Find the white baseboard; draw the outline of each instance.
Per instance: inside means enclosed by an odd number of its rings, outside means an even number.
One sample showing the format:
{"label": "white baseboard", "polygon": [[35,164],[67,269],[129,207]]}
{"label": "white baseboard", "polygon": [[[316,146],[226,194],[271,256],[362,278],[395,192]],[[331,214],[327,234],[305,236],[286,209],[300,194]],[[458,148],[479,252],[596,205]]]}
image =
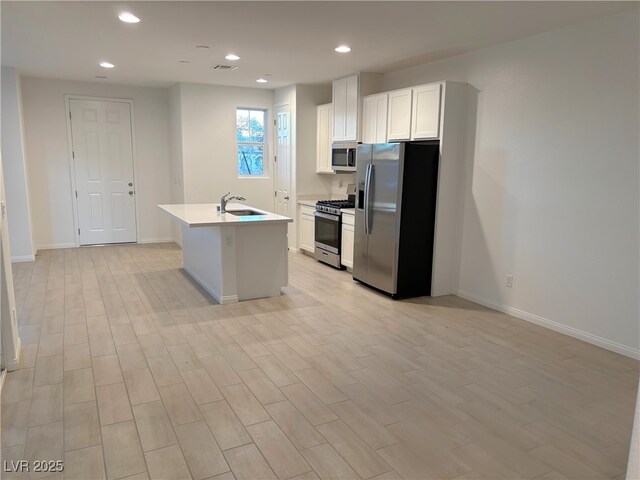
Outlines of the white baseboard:
{"label": "white baseboard", "polygon": [[163,243],[175,243],[175,239],[172,237],[163,237],[161,238],[149,238],[141,239],[137,242],[141,244]]}
{"label": "white baseboard", "polygon": [[37,251],[43,250],[60,249],[71,248],[75,248],[76,244],[72,242],[69,242],[65,243],[60,243],[45,245],[41,245],[37,247]]}
{"label": "white baseboard", "polygon": [[289,252],[294,253],[299,253],[300,251],[300,249],[295,247],[288,247]]}
{"label": "white baseboard", "polygon": [[212,295],[219,304],[223,304],[238,303],[239,299],[237,295],[222,295],[216,290],[206,282],[199,277],[193,270],[183,264],[182,268],[203,288],[210,294]]}
{"label": "white baseboard", "polygon": [[538,325],[570,336],[617,353],[636,359],[640,359],[640,349],[635,349],[627,346],[589,333],[557,322],[513,307],[491,301],[472,293],[462,290],[458,290],[457,295],[461,297],[487,307]]}
{"label": "white baseboard", "polygon": [[25,255],[21,256],[12,256],[11,258],[11,262],[14,263],[26,262],[35,261],[35,255]]}
{"label": "white baseboard", "polygon": [[21,351],[22,344],[20,339],[18,336],[15,349],[15,357],[11,358],[4,357],[5,363],[5,367],[6,371],[13,371],[19,369],[19,362]]}

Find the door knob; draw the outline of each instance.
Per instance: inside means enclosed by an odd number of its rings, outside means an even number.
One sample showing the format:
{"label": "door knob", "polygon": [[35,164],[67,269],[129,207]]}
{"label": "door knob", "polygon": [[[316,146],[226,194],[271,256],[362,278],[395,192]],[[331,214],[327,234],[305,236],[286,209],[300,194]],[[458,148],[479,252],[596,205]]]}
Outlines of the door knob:
{"label": "door knob", "polygon": [[128,191],[129,195],[133,195],[134,193],[134,191],[129,191],[129,193]]}
{"label": "door knob", "polygon": [[289,200],[289,196],[285,196],[284,198],[285,200]]}
{"label": "door knob", "polygon": [[133,186],[133,183],[130,182],[129,184],[128,182],[128,186],[131,187]]}

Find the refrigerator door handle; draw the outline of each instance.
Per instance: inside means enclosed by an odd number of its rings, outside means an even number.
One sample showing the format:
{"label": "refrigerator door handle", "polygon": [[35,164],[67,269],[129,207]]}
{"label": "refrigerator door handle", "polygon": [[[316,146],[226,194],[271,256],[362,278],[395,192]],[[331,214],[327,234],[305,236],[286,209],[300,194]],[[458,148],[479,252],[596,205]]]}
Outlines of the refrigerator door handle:
{"label": "refrigerator door handle", "polygon": [[371,170],[372,166],[371,164],[367,164],[365,176],[365,181],[364,204],[364,220],[365,234],[369,234],[369,202],[370,180]]}

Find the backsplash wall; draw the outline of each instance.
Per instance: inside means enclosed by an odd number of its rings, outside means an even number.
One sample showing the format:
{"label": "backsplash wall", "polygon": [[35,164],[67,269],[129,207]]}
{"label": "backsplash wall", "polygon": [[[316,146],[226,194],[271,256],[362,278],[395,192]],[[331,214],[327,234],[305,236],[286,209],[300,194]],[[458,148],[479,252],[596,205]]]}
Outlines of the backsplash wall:
{"label": "backsplash wall", "polygon": [[347,186],[350,183],[355,183],[355,173],[344,173],[342,174],[336,174],[332,177],[331,192],[332,197],[337,196],[346,196]]}

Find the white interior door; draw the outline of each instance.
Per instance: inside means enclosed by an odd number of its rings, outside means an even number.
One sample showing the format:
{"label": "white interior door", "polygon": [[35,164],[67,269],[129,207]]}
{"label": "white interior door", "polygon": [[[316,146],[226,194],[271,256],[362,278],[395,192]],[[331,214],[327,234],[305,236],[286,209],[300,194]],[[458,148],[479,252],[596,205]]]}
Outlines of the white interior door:
{"label": "white interior door", "polygon": [[290,216],[291,163],[290,112],[289,105],[276,107],[276,138],[277,142],[276,157],[276,213],[285,216]]}
{"label": "white interior door", "polygon": [[134,242],[137,240],[136,227],[135,195],[130,104],[125,102],[94,101],[70,99],[70,105],[73,151],[76,182],[76,194],[78,208],[80,245]]}

